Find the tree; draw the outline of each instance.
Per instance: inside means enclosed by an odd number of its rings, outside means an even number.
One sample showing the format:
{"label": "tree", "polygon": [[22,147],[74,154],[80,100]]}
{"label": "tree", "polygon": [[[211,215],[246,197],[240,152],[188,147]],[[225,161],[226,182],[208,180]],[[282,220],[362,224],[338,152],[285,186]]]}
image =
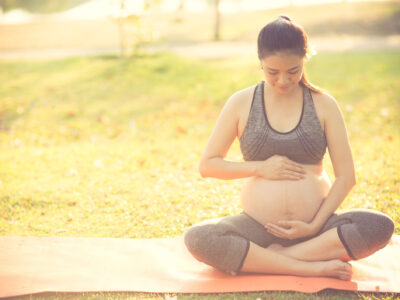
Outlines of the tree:
{"label": "tree", "polygon": [[[126,56],[128,52],[136,53],[141,43],[147,40],[152,40],[154,33],[150,30],[146,30],[142,23],[140,15],[129,15],[127,9],[126,4],[126,0],[114,0],[114,4],[116,4],[118,8],[117,16],[113,18],[116,21],[118,28],[120,44],[120,55],[122,58]],[[159,4],[162,0],[144,0],[144,8],[145,10],[149,9],[154,6]],[[128,30],[133,28],[133,33]]]}
{"label": "tree", "polygon": [[219,41],[220,39],[220,21],[221,17],[220,10],[220,0],[213,0],[214,4],[215,19],[214,32],[214,39],[215,41]]}
{"label": "tree", "polygon": [[[215,41],[219,41],[221,37],[220,38],[221,20],[221,15],[220,8],[221,0],[207,0],[208,3],[211,3],[212,6],[214,11],[214,27],[213,40]],[[237,0],[235,1],[239,1],[241,0]],[[230,0],[233,1],[235,0]]]}

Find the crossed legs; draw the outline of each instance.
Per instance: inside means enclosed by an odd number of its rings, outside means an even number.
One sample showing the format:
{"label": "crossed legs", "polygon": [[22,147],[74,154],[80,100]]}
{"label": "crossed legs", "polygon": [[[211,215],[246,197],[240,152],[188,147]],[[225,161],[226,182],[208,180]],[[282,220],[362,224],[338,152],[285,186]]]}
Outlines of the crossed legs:
{"label": "crossed legs", "polygon": [[295,275],[306,276],[322,276],[335,277],[344,280],[349,280],[351,277],[351,264],[342,261],[342,259],[349,259],[348,255],[337,234],[337,230],[334,228],[310,240],[287,247],[283,247],[278,244],[274,244],[269,247],[264,248],[250,241],[250,247],[241,269],[242,272],[248,272]]}
{"label": "crossed legs", "polygon": [[386,245],[392,235],[394,227],[393,221],[386,215],[370,210],[357,210],[331,216],[318,235],[308,240],[294,241],[283,240],[275,237],[267,232],[263,226],[246,214],[222,218],[218,223],[191,227],[185,235],[185,244],[195,258],[227,273],[249,272],[298,275],[305,276],[331,276],[345,280],[351,278],[351,265],[346,262],[351,259],[358,259],[368,256]]}
{"label": "crossed legs", "polygon": [[332,228],[324,233],[304,242],[293,245],[288,247],[284,247],[279,244],[273,244],[267,248],[277,252],[290,257],[306,261],[322,261],[334,259],[339,259],[343,261],[350,261],[351,259],[346,250],[339,237],[337,232],[337,228]]}

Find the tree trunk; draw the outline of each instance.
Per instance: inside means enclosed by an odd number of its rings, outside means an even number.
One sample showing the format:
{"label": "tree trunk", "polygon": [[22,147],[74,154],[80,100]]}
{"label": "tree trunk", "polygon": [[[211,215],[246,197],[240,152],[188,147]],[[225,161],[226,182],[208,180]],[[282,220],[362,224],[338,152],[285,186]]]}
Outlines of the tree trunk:
{"label": "tree trunk", "polygon": [[120,17],[117,22],[118,22],[119,35],[120,45],[120,55],[122,58],[125,57],[126,41],[125,25],[125,21],[123,17]]}
{"label": "tree trunk", "polygon": [[215,41],[219,41],[220,39],[220,13],[219,6],[220,0],[214,0],[215,14],[215,22],[214,39]]}
{"label": "tree trunk", "polygon": [[181,0],[179,1],[178,12],[182,13],[184,9],[185,4],[185,0]]}
{"label": "tree trunk", "polygon": [[123,58],[125,57],[126,43],[125,21],[125,0],[120,0],[119,5],[120,3],[120,8],[119,6],[120,11],[120,15],[117,20],[119,33],[120,47],[120,57]]}

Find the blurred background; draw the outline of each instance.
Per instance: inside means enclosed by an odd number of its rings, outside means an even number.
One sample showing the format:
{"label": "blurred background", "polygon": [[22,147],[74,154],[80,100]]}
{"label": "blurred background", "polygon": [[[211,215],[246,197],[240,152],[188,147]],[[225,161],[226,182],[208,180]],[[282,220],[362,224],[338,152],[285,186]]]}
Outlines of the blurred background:
{"label": "blurred background", "polygon": [[[400,233],[400,83],[400,5],[398,1],[196,0],[0,0],[0,235],[63,236],[152,238],[180,235],[192,225],[205,219],[240,213],[241,180],[225,181],[200,177],[198,163],[222,107],[231,95],[264,79],[257,57],[256,42],[260,29],[283,13],[304,27],[317,54],[307,64],[307,73],[311,82],[325,89],[337,100],[346,121],[354,156],[358,184],[342,205],[344,209],[359,207],[376,209],[390,215],[396,222],[396,234]],[[236,139],[226,158],[236,161],[243,159]],[[324,163],[331,180],[335,177],[327,154]]]}
{"label": "blurred background", "polygon": [[107,53],[119,53],[123,55],[129,55],[143,48],[149,51],[170,50],[183,55],[207,58],[214,58],[241,55],[255,55],[255,43],[259,29],[267,23],[283,13],[288,15],[305,28],[316,51],[340,51],[386,49],[400,50],[400,1],[302,0],[277,0],[271,1],[249,0],[65,0],[61,1],[47,0],[0,0],[0,58],[23,58],[58,57]]}

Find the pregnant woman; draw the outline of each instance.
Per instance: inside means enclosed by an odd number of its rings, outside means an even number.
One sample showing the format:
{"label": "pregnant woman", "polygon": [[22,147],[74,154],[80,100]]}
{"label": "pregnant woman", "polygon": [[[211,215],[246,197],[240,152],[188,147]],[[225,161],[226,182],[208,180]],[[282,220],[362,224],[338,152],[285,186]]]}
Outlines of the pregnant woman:
{"label": "pregnant woman", "polygon": [[[258,38],[258,56],[266,80],[235,93],[229,98],[221,112],[201,159],[199,168],[202,176],[229,179],[245,178],[241,194],[242,214],[225,217],[218,220],[195,225],[186,232],[184,238],[186,246],[195,258],[220,270],[234,275],[240,272],[250,272],[307,276],[330,276],[348,281],[351,277],[351,265],[346,261],[359,259],[370,255],[386,245],[392,236],[394,228],[393,221],[385,214],[370,210],[352,210],[340,213],[335,212],[355,184],[355,175],[352,155],[342,114],[334,98],[308,82],[304,72],[304,65],[309,53],[306,35],[302,28],[284,15],[261,29]],[[244,162],[235,162],[224,159],[236,136],[239,140]],[[335,179],[332,185],[321,164],[327,147],[334,171]]]}

